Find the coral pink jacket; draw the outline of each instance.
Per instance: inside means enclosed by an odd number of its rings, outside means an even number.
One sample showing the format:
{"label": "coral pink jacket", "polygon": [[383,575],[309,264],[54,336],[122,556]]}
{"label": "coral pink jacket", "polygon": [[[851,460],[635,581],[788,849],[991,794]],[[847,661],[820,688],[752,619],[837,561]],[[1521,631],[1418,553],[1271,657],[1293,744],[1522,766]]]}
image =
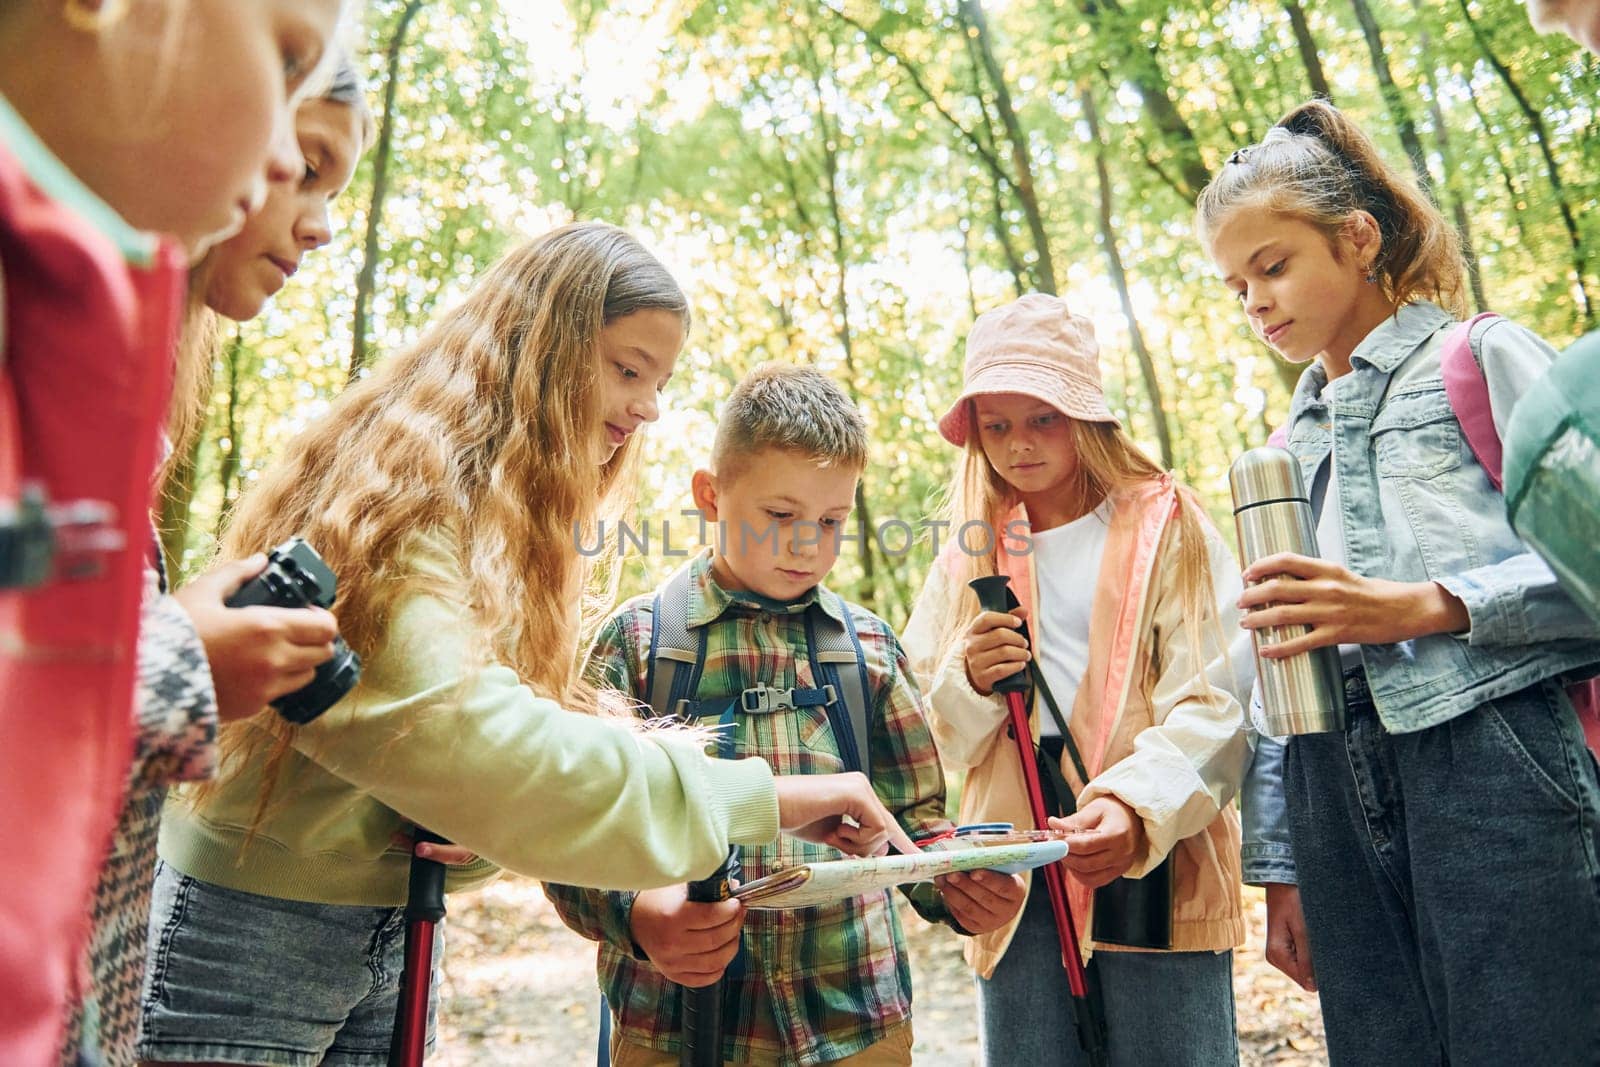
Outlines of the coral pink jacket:
{"label": "coral pink jacket", "polygon": [[[1198,661],[1182,622],[1182,596],[1177,574],[1179,536],[1177,487],[1166,477],[1113,497],[1109,533],[1091,610],[1089,667],[1077,694],[1056,694],[1070,709],[1069,726],[1091,778],[1081,783],[1067,760],[1062,772],[1077,791],[1079,804],[1110,793],[1132,807],[1144,821],[1149,850],[1127,873],[1140,877],[1171,853],[1174,863],[1173,950],[1224,950],[1242,942],[1244,931],[1240,905],[1239,821],[1231,803],[1250,759],[1250,741],[1237,693],[1249,680],[1236,675],[1228,646],[1237,630],[1238,572],[1228,549],[1207,523],[1215,609],[1206,622]],[[963,600],[950,566],[935,565],[903,637],[914,669],[928,694],[934,735],[946,764],[967,770],[960,808],[962,822],[1002,820],[1033,826],[1015,745],[1006,733],[1006,713],[999,697],[979,695],[968,682],[959,643],[939,657],[942,620],[957,619],[963,631],[976,602]],[[1029,556],[1000,552],[998,570],[1011,576],[1036,643],[1051,640],[1039,614],[1030,610],[1039,595]],[[990,976],[1015,932],[1016,922],[969,941],[966,956],[980,974]],[[1086,937],[1092,923],[1093,892],[1068,876],[1069,895],[1086,957],[1097,947]],[[1040,707],[1031,716],[1035,740],[1038,734]]]}
{"label": "coral pink jacket", "polygon": [[0,888],[0,1063],[23,1065],[53,1063],[66,1014],[65,1003],[89,926],[91,896],[118,814],[132,756],[136,649],[144,558],[151,543],[150,488],[168,403],[174,338],[185,276],[179,251],[132,231],[55,160],[0,98],[0,493],[13,499],[20,479],[42,482],[52,500],[95,499],[113,504],[123,543],[96,577],[0,594],[0,808],[7,820],[5,873]]}

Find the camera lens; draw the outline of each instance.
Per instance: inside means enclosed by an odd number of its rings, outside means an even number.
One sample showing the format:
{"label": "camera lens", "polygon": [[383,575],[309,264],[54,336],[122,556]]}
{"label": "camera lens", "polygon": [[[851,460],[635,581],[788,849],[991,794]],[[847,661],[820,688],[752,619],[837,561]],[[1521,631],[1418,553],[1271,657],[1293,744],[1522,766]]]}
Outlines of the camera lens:
{"label": "camera lens", "polygon": [[303,724],[313,721],[336,703],[356,685],[360,677],[360,657],[340,638],[336,638],[334,656],[317,667],[313,681],[301,689],[277,699],[271,703],[287,721]]}

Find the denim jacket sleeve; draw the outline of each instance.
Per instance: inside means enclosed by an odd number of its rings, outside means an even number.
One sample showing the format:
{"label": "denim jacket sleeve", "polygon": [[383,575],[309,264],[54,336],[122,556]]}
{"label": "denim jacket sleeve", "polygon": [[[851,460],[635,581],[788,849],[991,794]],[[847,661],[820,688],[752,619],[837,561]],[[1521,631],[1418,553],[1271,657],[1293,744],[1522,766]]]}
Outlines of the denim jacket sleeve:
{"label": "denim jacket sleeve", "polygon": [[[1600,639],[1600,629],[1562,589],[1546,563],[1530,550],[1441,580],[1439,584],[1463,602],[1469,612],[1470,626],[1464,637],[1473,646],[1518,646],[1563,639]],[[1527,329],[1506,319],[1495,319],[1480,330],[1476,352],[1487,380],[1490,404],[1497,432],[1505,425],[1514,406],[1524,392],[1547,371],[1556,354],[1548,344]]]}
{"label": "denim jacket sleeve", "polygon": [[1253,885],[1274,883],[1295,884],[1297,879],[1289,832],[1287,810],[1283,787],[1283,757],[1286,743],[1261,735],[1257,740],[1253,759],[1241,788],[1242,840],[1241,857],[1243,882]]}

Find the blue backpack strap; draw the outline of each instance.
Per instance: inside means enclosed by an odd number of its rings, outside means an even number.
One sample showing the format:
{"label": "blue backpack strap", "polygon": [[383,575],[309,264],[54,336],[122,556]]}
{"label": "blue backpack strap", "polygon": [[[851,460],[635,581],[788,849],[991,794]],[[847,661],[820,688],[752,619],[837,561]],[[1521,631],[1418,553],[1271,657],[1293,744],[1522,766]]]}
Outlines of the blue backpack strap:
{"label": "blue backpack strap", "polygon": [[[737,697],[700,701],[698,693],[708,646],[707,630],[702,625],[691,635],[688,624],[692,562],[677,570],[655,595],[652,606],[652,630],[646,688],[653,714],[695,723],[708,715],[717,715],[719,729],[716,740],[718,758],[729,759],[736,755],[735,736]],[[741,937],[739,948],[724,975],[737,981],[746,971],[746,947]]]}
{"label": "blue backpack strap", "polygon": [[680,707],[685,701],[692,701],[703,669],[707,638],[703,627],[693,636],[688,631],[688,610],[690,590],[690,568],[686,566],[674,573],[656,594],[652,603],[652,630],[645,689],[653,714],[658,717],[695,717],[683,714],[694,709]]}
{"label": "blue backpack strap", "polygon": [[610,1059],[609,1050],[611,1035],[611,1015],[607,999],[603,993],[600,999],[600,1022],[596,1064],[600,1067],[610,1067]]}
{"label": "blue backpack strap", "polygon": [[[864,654],[849,605],[827,589],[818,587],[816,601],[807,611],[806,624],[809,655],[814,680],[826,689],[831,688],[836,697],[826,705],[826,713],[846,769],[870,775],[870,733],[872,708],[871,690]],[[824,607],[824,599],[839,613],[837,618]]]}

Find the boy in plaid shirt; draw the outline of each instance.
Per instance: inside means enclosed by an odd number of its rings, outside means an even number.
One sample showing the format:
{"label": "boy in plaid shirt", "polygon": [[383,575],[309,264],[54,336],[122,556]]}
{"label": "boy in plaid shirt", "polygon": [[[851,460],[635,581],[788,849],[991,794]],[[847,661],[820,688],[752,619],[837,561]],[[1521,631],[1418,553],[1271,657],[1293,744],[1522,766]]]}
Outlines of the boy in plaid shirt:
{"label": "boy in plaid shirt", "polygon": [[[824,611],[842,625],[847,611],[861,644],[871,705],[860,757],[878,795],[912,837],[946,829],[944,780],[917,690],[895,633],[873,613],[839,598],[820,585],[834,563],[868,448],[865,423],[836,384],[810,368],[770,365],[756,370],[734,390],[716,434],[711,469],[695,472],[694,503],[719,532],[714,548],[689,562],[687,630],[706,639],[697,696],[730,706],[734,755],[764,757],[778,774],[839,772],[854,740],[838,737],[823,706],[760,708],[735,698],[751,687],[817,690],[807,616]],[[599,943],[600,980],[614,1014],[613,1067],[678,1064],[683,986],[707,986],[725,974],[723,1058],[725,1062],[764,1064],[910,1064],[910,979],[902,933],[888,892],[806,909],[747,912],[740,902],[688,903],[683,885],[633,894],[546,885],[546,892],[569,927]],[[921,916],[970,934],[999,928],[1024,900],[1020,877],[979,870],[908,888],[907,896]],[[602,629],[590,653],[589,676],[596,683],[648,700],[654,595],[629,601]],[[741,850],[746,882],[793,864],[839,857],[828,847],[783,837],[773,845]]]}

